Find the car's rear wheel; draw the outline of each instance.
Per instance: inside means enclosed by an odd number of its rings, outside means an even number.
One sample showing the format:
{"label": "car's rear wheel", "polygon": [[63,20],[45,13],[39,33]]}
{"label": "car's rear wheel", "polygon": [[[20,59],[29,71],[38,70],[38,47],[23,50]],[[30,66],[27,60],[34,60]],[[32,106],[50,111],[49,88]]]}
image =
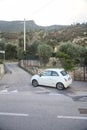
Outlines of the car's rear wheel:
{"label": "car's rear wheel", "polygon": [[35,87],[39,86],[38,85],[37,79],[36,81],[35,78],[32,82],[32,85]]}
{"label": "car's rear wheel", "polygon": [[60,82],[56,84],[56,88],[59,90],[63,90],[64,88],[64,87],[63,83]]}

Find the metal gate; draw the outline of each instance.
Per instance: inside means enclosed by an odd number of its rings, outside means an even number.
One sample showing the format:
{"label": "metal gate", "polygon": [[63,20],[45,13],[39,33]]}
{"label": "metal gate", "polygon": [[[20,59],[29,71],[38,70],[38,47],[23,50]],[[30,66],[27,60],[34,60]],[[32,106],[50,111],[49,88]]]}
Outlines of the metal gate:
{"label": "metal gate", "polygon": [[81,81],[87,81],[87,67],[76,67],[74,70],[74,80]]}

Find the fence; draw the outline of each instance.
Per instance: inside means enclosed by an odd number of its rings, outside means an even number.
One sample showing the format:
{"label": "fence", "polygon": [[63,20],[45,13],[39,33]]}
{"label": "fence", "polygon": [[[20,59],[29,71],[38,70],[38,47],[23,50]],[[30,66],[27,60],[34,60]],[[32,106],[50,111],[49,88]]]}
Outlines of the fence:
{"label": "fence", "polygon": [[76,67],[74,70],[74,80],[81,81],[87,81],[87,67]]}

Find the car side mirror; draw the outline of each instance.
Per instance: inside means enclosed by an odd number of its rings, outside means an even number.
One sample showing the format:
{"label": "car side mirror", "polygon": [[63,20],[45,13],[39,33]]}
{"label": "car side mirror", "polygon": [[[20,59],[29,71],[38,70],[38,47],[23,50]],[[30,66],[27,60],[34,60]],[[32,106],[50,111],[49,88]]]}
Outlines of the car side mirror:
{"label": "car side mirror", "polygon": [[41,77],[42,75],[40,72],[39,76]]}

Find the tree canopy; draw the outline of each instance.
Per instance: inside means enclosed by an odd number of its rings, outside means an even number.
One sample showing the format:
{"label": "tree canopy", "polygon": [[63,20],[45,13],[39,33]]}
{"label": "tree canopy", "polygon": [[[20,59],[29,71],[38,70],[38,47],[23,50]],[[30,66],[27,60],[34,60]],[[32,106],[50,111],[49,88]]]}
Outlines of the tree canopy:
{"label": "tree canopy", "polygon": [[38,56],[39,54],[41,64],[42,64],[46,65],[49,61],[50,56],[51,58],[52,52],[53,50],[51,46],[46,44],[41,44],[43,45],[39,45],[38,48]]}

